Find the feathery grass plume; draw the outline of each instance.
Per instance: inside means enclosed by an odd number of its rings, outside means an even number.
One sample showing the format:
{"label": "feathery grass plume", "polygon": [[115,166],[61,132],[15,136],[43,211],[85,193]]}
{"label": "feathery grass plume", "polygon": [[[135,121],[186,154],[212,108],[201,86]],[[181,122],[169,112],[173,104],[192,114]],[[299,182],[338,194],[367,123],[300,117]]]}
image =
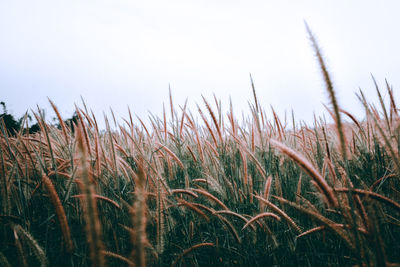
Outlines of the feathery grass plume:
{"label": "feathery grass plume", "polygon": [[398,111],[396,103],[394,99],[393,91],[392,87],[391,87],[386,79],[385,80],[386,87],[390,98],[390,120],[392,124],[393,122],[394,116],[395,116],[397,120],[399,118]]}
{"label": "feathery grass plume", "polygon": [[185,168],[181,160],[177,157],[175,153],[171,151],[168,147],[159,143],[155,143],[160,147],[156,150],[160,151],[160,149],[162,149],[167,152],[167,154],[171,156],[179,166],[180,168],[185,169]]}
{"label": "feathery grass plume", "polygon": [[[331,179],[331,183],[334,187],[338,184],[340,183],[340,182],[336,174],[334,166],[330,158],[328,156],[326,159],[327,165]],[[327,177],[329,177],[328,175]]]}
{"label": "feathery grass plume", "polygon": [[[118,170],[117,161],[117,157],[115,149],[113,134],[107,118],[104,113],[104,117],[106,126],[106,131],[108,138],[109,149],[108,149],[111,153],[111,164],[113,171],[113,175],[115,179],[117,178]],[[119,184],[116,185],[119,186]]]}
{"label": "feathery grass plume", "polygon": [[197,145],[198,153],[199,153],[201,162],[204,163],[204,156],[202,147],[201,143],[200,134],[197,127],[194,122],[193,118],[191,118],[191,116],[186,115],[187,120],[189,123],[189,127],[195,135],[196,147]]}
{"label": "feathery grass plume", "polygon": [[91,116],[94,126],[96,132],[99,133],[99,130],[97,121],[95,116],[92,110],[91,112]]}
{"label": "feathery grass plume", "polygon": [[[397,202],[379,194],[374,192],[360,189],[352,189],[351,192],[354,194],[363,195],[361,196],[369,197],[378,201],[385,203],[395,209],[400,212],[400,203],[397,203]],[[347,188],[336,188],[335,191],[338,192],[346,193],[349,192],[349,189]]]}
{"label": "feathery grass plume", "polygon": [[197,161],[198,161],[196,156],[195,155],[193,151],[189,145],[186,146],[186,147],[191,155],[195,163],[197,163]]}
{"label": "feathery grass plume", "polygon": [[[299,238],[310,234],[313,233],[327,229],[327,227],[323,225],[322,226],[318,226],[304,232],[296,237],[297,238]],[[357,230],[365,235],[368,235],[368,231],[367,233],[366,229],[362,228],[359,227]],[[339,224],[335,224],[336,227],[343,228],[348,228],[351,226],[347,225]]]}
{"label": "feathery grass plume", "polygon": [[99,180],[101,176],[101,157],[100,153],[101,147],[99,135],[100,134],[96,131],[95,131],[94,136],[94,145],[95,159],[96,175]]}
{"label": "feathery grass plume", "polygon": [[147,178],[146,177],[146,173],[144,167],[144,158],[140,158],[136,160],[137,168],[135,183],[135,200],[133,206],[132,213],[132,217],[133,227],[134,231],[131,234],[131,238],[133,247],[131,252],[132,262],[134,262],[134,266],[146,266],[146,261],[145,244],[147,243],[146,228],[147,215],[146,214],[146,200],[147,196],[145,187]]}
{"label": "feathery grass plume", "polygon": [[282,124],[280,120],[273,107],[271,105],[271,110],[273,114],[274,120],[278,134],[280,142],[281,140],[282,142],[284,135],[284,129]]}
{"label": "feathery grass plume", "polygon": [[379,87],[373,75],[371,73],[371,77],[375,86],[375,87],[378,97],[384,116],[387,128],[389,131],[390,133],[391,128],[391,124],[389,118],[384,101],[380,92]]}
{"label": "feathery grass plume", "polygon": [[[225,214],[234,216],[240,219],[246,224],[248,221],[244,216],[238,213],[234,212],[230,210],[217,210],[219,211],[215,211],[214,213],[219,214]],[[253,229],[254,231],[255,229],[255,227],[251,225]]]}
{"label": "feathery grass plume", "polygon": [[206,127],[208,130],[216,147],[218,147],[218,143],[214,133],[207,119],[203,113],[200,107],[198,106],[197,105],[199,114],[203,120],[204,124],[205,122]]}
{"label": "feathery grass plume", "polygon": [[330,204],[334,207],[338,207],[338,202],[333,190],[326,182],[320,173],[313,167],[311,163],[306,160],[303,156],[281,143],[270,138],[271,145],[277,148],[283,153],[289,157],[295,162],[316,182],[323,192]]}
{"label": "feathery grass plume", "polygon": [[[217,146],[213,146],[208,140],[206,140],[204,141],[207,146],[209,149],[209,151],[212,151],[215,156],[214,158],[215,160],[219,158],[220,155],[217,150]],[[210,155],[211,157],[211,154]]]}
{"label": "feathery grass plume", "polygon": [[330,101],[334,111],[335,117],[334,117],[339,138],[341,147],[341,152],[344,162],[348,161],[347,160],[347,152],[345,136],[343,131],[343,127],[340,114],[339,107],[335,93],[332,81],[323,57],[322,52],[311,30],[306,22],[305,23],[306,30],[310,40],[318,61],[320,69],[322,73],[326,88],[329,94]]}
{"label": "feathery grass plume", "polygon": [[[25,155],[28,155],[29,161],[31,165],[32,171],[39,176],[40,176],[40,172],[39,171],[36,167],[36,164],[32,154],[33,154],[32,151],[33,150],[31,140],[30,142],[29,138],[24,137],[21,135],[17,135],[17,139],[21,142],[20,143],[23,147]],[[0,150],[0,154],[2,154],[1,151],[1,147]],[[3,163],[3,159],[2,157],[2,161]],[[4,165],[3,166],[4,168]]]}
{"label": "feathery grass plume", "polygon": [[182,258],[195,249],[202,247],[209,246],[213,247],[214,245],[215,247],[214,243],[199,243],[201,244],[197,244],[187,249],[177,257],[171,265],[172,267],[176,266],[177,263],[182,260]]}
{"label": "feathery grass plume", "polygon": [[243,227],[242,230],[243,230],[256,221],[262,218],[267,217],[271,217],[279,221],[281,220],[280,217],[273,213],[269,212],[264,212],[255,216],[249,220],[248,221]]}
{"label": "feathery grass plume", "polygon": [[223,142],[221,130],[215,115],[211,107],[207,101],[204,96],[202,96],[203,100],[208,111],[211,117],[215,127],[216,128],[220,143],[222,144]]}
{"label": "feathery grass plume", "polygon": [[56,178],[57,176],[57,166],[51,140],[50,141],[49,130],[48,126],[46,123],[44,119],[44,116],[39,108],[37,106],[39,114],[38,116],[35,112],[34,115],[41,129],[44,133],[46,138],[47,144],[49,151],[51,157],[52,167],[56,173]]}
{"label": "feathery grass plume", "polygon": [[169,84],[169,96],[170,104],[171,116],[171,120],[174,121],[175,114],[174,113],[173,99],[172,96],[171,87]]}
{"label": "feathery grass plume", "polygon": [[300,227],[295,223],[293,219],[289,216],[281,209],[275,205],[271,202],[259,196],[255,195],[256,198],[260,201],[264,203],[279,215],[286,220],[288,224],[292,227],[299,233],[303,232],[302,231]]}
{"label": "feathery grass plume", "polygon": [[73,249],[73,243],[71,238],[71,234],[66,215],[63,207],[55,188],[53,184],[49,178],[45,175],[43,175],[42,180],[50,196],[51,201],[55,209],[60,225],[67,252],[72,253]]}
{"label": "feathery grass plume", "polygon": [[249,180],[249,198],[251,205],[253,202],[253,198],[254,200],[253,196],[254,188],[253,179],[251,175],[248,176]]}
{"label": "feathery grass plume", "polygon": [[259,102],[257,97],[255,88],[253,80],[251,73],[249,74],[250,76],[251,85],[254,99],[254,101],[255,105],[257,114],[258,114],[260,110],[259,107]]}
{"label": "feathery grass plume", "polygon": [[68,134],[67,133],[67,129],[65,124],[58,110],[58,109],[54,103],[48,97],[48,100],[50,103],[54,111],[55,112],[60,124],[65,140],[66,144],[70,143],[69,142]]}
{"label": "feathery grass plume", "polygon": [[170,192],[173,194],[186,194],[195,198],[199,197],[198,196],[197,194],[190,190],[186,189],[172,189]]}
{"label": "feathery grass plume", "polygon": [[[294,114],[294,110],[292,109],[291,109],[292,125],[293,130],[292,128],[293,137],[295,137],[295,133],[297,132],[296,127],[296,123]],[[296,149],[296,138],[293,138],[294,146]]]}
{"label": "feathery grass plume", "polygon": [[220,206],[225,210],[229,210],[229,208],[220,200],[216,197],[210,193],[204,190],[200,189],[195,189],[193,188],[192,190],[198,193],[203,195],[209,199],[216,203]]}
{"label": "feathery grass plume", "polygon": [[236,123],[234,117],[233,110],[232,101],[230,97],[230,107],[228,115],[228,118],[231,125],[231,133],[235,138],[237,134],[237,130]]}
{"label": "feathery grass plume", "polygon": [[255,123],[252,124],[251,141],[252,147],[251,145],[251,149],[254,153],[255,146],[255,142],[254,144],[255,139],[254,128],[256,128],[258,133],[259,138],[261,145],[261,147],[264,147],[264,143],[263,132],[261,127],[260,116],[264,126],[264,116],[257,97],[253,79],[251,74],[250,73],[250,78],[251,84],[254,100],[254,105],[253,105],[249,103],[251,111],[252,116]]}
{"label": "feathery grass plume", "polygon": [[362,91],[360,91],[360,95],[357,95],[360,101],[364,106],[367,113],[373,120],[375,124],[375,125],[384,141],[385,146],[388,150],[395,164],[396,170],[398,175],[400,175],[400,158],[398,154],[394,150],[390,141],[391,137],[386,135],[384,129],[380,126],[379,121],[379,116],[375,115],[371,110],[371,108],[368,104],[366,99]]}
{"label": "feathery grass plume", "polygon": [[[91,196],[97,199],[102,200],[110,204],[118,209],[121,209],[120,205],[116,202],[112,200],[111,199],[101,195],[94,194]],[[72,196],[72,198],[85,198],[85,195],[81,194],[77,195]]]}
{"label": "feathery grass plume", "polygon": [[[302,176],[300,173],[299,179],[297,185],[296,198],[296,202],[297,204],[300,200],[301,192],[302,180]],[[268,200],[267,197],[266,199]]]}
{"label": "feathery grass plume", "polygon": [[145,124],[140,117],[137,116],[137,118],[141,124],[141,125],[145,131],[148,137],[150,138],[151,136],[150,132],[148,130]]}
{"label": "feathery grass plume", "polygon": [[345,110],[340,108],[340,112],[344,114],[350,118],[356,125],[362,134],[365,136],[365,132],[359,121],[355,118],[352,114]]}
{"label": "feathery grass plume", "polygon": [[190,202],[190,204],[197,208],[199,208],[208,212],[209,213],[215,215],[213,214],[217,212],[212,208],[208,206],[198,203],[192,202]]}
{"label": "feathery grass plume", "polygon": [[251,157],[254,162],[256,166],[256,168],[259,172],[261,176],[265,179],[267,179],[266,172],[259,161],[257,159],[250,151],[247,151],[249,156]]}
{"label": "feathery grass plume", "polygon": [[208,216],[202,211],[198,208],[196,207],[195,203],[192,203],[187,201],[183,199],[178,199],[177,202],[178,202],[178,206],[184,206],[191,209],[192,210],[202,217],[205,221],[209,222],[210,220]]}
{"label": "feathery grass plume", "polygon": [[[263,194],[264,199],[269,200],[269,198],[271,191],[272,180],[272,176],[270,175],[266,181],[265,184]],[[262,201],[260,204],[260,208],[262,212],[263,211],[265,206]]]}
{"label": "feathery grass plume", "polygon": [[91,156],[91,148],[89,139],[88,132],[87,128],[80,111],[78,107],[76,105],[76,112],[79,119],[78,122],[79,125],[80,123],[80,127],[81,127],[87,148],[87,152],[88,156]]}
{"label": "feathery grass plume", "polygon": [[86,124],[88,125],[87,127],[90,132],[91,128],[94,128],[94,130],[98,131],[97,122],[96,122],[94,117],[93,120],[89,113],[88,115],[86,108],[86,112],[81,109],[79,109],[81,113],[86,119]]}
{"label": "feathery grass plume", "polygon": [[117,127],[117,124],[115,116],[113,111],[111,107],[109,108],[113,119],[114,125],[114,127]]}
{"label": "feathery grass plume", "polygon": [[217,110],[218,119],[218,123],[219,127],[220,128],[222,133],[226,132],[225,131],[224,122],[222,112],[222,107],[221,100],[218,100],[214,92],[213,95],[213,96]]}
{"label": "feathery grass plume", "polygon": [[182,134],[184,125],[184,120],[186,116],[186,110],[188,99],[186,98],[184,106],[182,110],[182,114],[181,118],[180,123],[179,137],[182,138]]}
{"label": "feathery grass plume", "polygon": [[251,127],[251,150],[254,154],[255,150],[255,140],[254,127]]}
{"label": "feathery grass plume", "polygon": [[207,179],[201,178],[195,178],[197,179],[193,179],[192,182],[197,183],[202,183],[209,184],[209,180],[208,182]]}
{"label": "feathery grass plume", "polygon": [[164,133],[164,141],[167,142],[168,135],[167,124],[166,114],[165,110],[165,106],[163,103],[163,117]]}
{"label": "feathery grass plume", "polygon": [[76,139],[78,150],[80,154],[80,177],[83,182],[81,186],[81,190],[85,198],[82,199],[85,219],[86,223],[85,229],[90,250],[90,258],[92,266],[105,266],[104,255],[100,252],[105,249],[101,239],[101,225],[98,216],[96,201],[94,196],[95,194],[92,182],[91,173],[92,173],[89,169],[88,163],[87,148],[84,143],[84,135],[83,130],[81,125],[76,127]]}
{"label": "feathery grass plume", "polygon": [[14,225],[14,232],[20,234],[17,236],[21,236],[25,242],[33,252],[36,258],[42,267],[48,266],[48,263],[46,255],[44,251],[37,242],[31,235],[30,233],[29,233],[19,225]]}
{"label": "feathery grass plume", "polygon": [[165,207],[166,206],[165,201],[167,193],[164,187],[160,184],[161,177],[159,177],[158,176],[156,185],[157,189],[156,210],[156,248],[158,255],[162,255],[165,245],[165,233],[166,235],[165,227],[165,223],[167,215]]}
{"label": "feathery grass plume", "polygon": [[305,231],[302,233],[296,236],[296,240],[297,239],[299,238],[310,234],[313,233],[323,230],[327,229],[326,228],[325,226],[318,226],[316,227],[315,227],[309,230]]}
{"label": "feathery grass plume", "polygon": [[247,159],[246,155],[239,147],[239,151],[241,159],[243,163],[243,183],[246,189],[247,189],[248,181],[249,180],[248,176]]}

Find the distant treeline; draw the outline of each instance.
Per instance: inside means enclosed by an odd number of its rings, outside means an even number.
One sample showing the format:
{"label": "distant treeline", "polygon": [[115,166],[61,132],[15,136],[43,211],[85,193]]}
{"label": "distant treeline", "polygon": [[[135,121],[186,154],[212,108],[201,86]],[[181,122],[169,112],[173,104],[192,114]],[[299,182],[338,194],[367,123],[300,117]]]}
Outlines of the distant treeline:
{"label": "distant treeline", "polygon": [[[0,115],[0,131],[3,132],[3,130],[7,131],[9,135],[14,136],[17,132],[21,131],[23,133],[28,133],[32,134],[40,131],[40,127],[37,122],[31,125],[25,121],[32,121],[32,116],[28,113],[20,118],[18,119],[8,112],[5,102],[1,101],[0,104],[2,107],[2,112]],[[64,121],[66,124],[72,126],[72,122],[77,122],[78,117],[75,111],[72,117]],[[60,128],[60,124],[54,124],[59,128]]]}

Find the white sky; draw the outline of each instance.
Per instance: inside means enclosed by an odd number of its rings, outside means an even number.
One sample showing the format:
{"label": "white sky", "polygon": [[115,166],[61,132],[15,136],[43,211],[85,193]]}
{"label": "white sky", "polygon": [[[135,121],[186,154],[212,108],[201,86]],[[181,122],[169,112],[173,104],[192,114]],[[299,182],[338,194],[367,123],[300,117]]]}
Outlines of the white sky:
{"label": "white sky", "polygon": [[363,113],[354,93],[361,87],[370,99],[376,99],[370,72],[374,75],[383,89],[385,77],[394,85],[395,95],[400,82],[400,55],[398,51],[400,46],[400,1],[336,0],[302,1],[298,0],[262,1],[217,0],[181,1],[176,0],[158,1],[111,0],[107,1],[46,1],[12,1],[0,0],[0,100],[5,101],[11,113],[21,116],[28,108],[35,108],[36,104],[50,112],[47,97],[53,100],[59,108],[64,118],[68,118],[72,115],[75,103],[80,104],[80,95],[100,119],[103,111],[108,111],[111,106],[118,117],[127,117],[127,106],[142,118],[146,118],[149,111],[161,117],[163,103],[168,104],[168,87],[170,83],[175,104],[183,105],[187,96],[194,112],[194,103],[201,103],[202,94],[211,101],[213,92],[227,106],[231,97],[236,113],[240,118],[242,110],[249,115],[248,101],[252,100],[249,73],[253,75],[258,95],[263,107],[269,110],[271,104],[282,117],[285,110],[294,109],[296,118],[311,122],[314,112],[320,114],[324,108],[321,103],[328,103],[320,73],[302,21],[307,21],[317,38],[327,60],[342,107],[361,117]]}

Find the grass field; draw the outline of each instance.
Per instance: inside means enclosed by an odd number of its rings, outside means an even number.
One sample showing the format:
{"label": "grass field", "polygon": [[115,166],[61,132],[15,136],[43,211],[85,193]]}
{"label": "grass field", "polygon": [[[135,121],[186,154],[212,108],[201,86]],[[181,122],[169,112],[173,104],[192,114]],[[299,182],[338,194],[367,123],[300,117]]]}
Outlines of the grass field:
{"label": "grass field", "polygon": [[400,118],[391,87],[385,88],[390,102],[386,107],[378,87],[379,108],[370,104],[359,91],[359,98],[365,109],[365,118],[359,121],[340,107],[318,46],[310,34],[330,99],[329,111],[335,123],[329,124],[317,118],[312,126],[280,120],[275,113],[269,120],[254,92],[250,116],[239,124],[231,108],[225,116],[217,99],[205,100],[194,114],[185,107],[176,107],[170,98],[170,109],[159,117],[150,117],[148,123],[134,124],[131,116],[113,131],[106,119],[106,130],[99,130],[96,119],[85,107],[76,109],[78,120],[73,126],[65,124],[55,105],[51,103],[59,119],[58,126],[47,123],[39,112],[35,115],[41,130],[34,134],[25,134],[23,129],[16,133],[7,132],[3,122],[0,127],[0,266],[206,266],[399,266],[400,260]]}

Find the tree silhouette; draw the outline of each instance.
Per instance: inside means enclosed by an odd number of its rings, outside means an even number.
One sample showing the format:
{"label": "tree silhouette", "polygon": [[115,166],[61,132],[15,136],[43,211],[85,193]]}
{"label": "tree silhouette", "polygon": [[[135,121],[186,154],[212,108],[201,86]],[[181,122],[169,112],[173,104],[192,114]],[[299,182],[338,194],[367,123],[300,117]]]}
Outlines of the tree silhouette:
{"label": "tree silhouette", "polygon": [[5,127],[9,134],[14,135],[20,128],[20,121],[17,121],[12,115],[7,112],[7,109],[5,104],[2,100],[0,103],[3,107],[3,112],[4,113],[0,114],[0,118],[3,120]]}
{"label": "tree silhouette", "polygon": [[[25,115],[27,120],[31,121],[32,117],[28,114],[24,115],[20,119],[16,119],[13,115],[8,113],[7,108],[5,102],[1,101],[0,104],[2,107],[3,111],[0,115],[0,122],[5,128],[9,135],[14,136],[17,132],[23,128],[23,133],[27,133],[32,134],[40,131],[40,127],[37,122],[29,127],[27,128],[23,125],[25,120]],[[65,124],[69,126],[74,133],[74,124],[77,124],[79,117],[75,111],[71,118],[64,120]],[[55,125],[58,129],[61,129],[60,123]],[[40,111],[44,114],[44,110]],[[2,127],[0,125],[0,130]],[[0,132],[1,135],[1,129]]]}

